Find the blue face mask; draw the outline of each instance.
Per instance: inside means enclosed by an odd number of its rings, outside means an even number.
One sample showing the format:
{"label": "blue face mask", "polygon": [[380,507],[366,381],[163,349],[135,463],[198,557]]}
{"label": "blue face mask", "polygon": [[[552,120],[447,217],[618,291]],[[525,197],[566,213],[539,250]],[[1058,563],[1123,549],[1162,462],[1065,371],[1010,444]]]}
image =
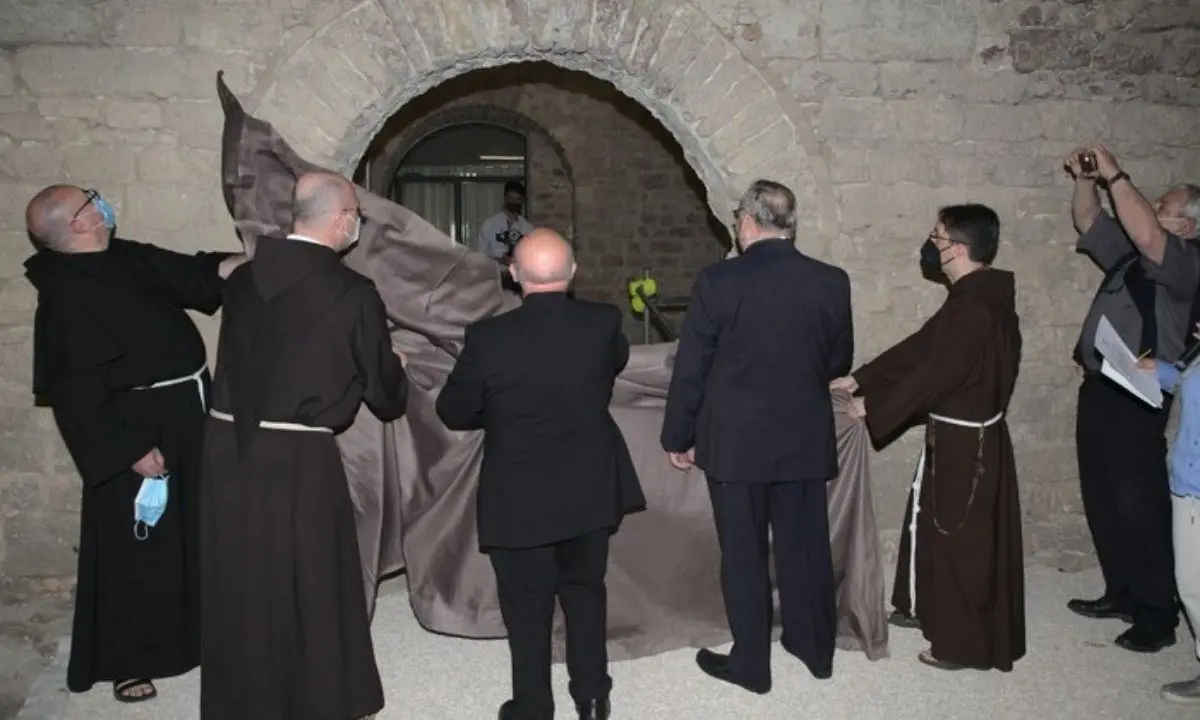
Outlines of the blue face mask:
{"label": "blue face mask", "polygon": [[115,211],[109,202],[101,196],[98,195],[91,201],[101,215],[105,226],[110,230],[114,229],[116,225],[116,216]]}
{"label": "blue face mask", "polygon": [[134,533],[138,540],[145,540],[148,536],[148,527],[154,527],[164,514],[168,501],[168,485],[169,475],[165,474],[159,477],[145,478],[134,501]]}

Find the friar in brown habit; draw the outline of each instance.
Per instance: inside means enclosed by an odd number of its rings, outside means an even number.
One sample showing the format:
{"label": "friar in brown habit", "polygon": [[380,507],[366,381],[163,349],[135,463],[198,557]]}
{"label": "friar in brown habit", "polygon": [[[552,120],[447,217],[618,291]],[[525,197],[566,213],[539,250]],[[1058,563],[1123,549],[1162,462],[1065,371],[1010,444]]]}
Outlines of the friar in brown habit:
{"label": "friar in brown habit", "polygon": [[874,443],[890,442],[913,421],[926,422],[926,436],[910,495],[893,594],[893,624],[920,628],[932,647],[920,654],[921,662],[942,669],[1010,669],[1026,652],[1021,521],[1015,461],[1004,416],[1017,378],[1022,341],[1016,312],[1014,274],[990,267],[998,250],[1000,223],[995,211],[975,204],[941,208],[936,225],[921,250],[921,269],[950,281],[947,301],[920,330],[847,377],[834,381],[833,388],[856,392],[853,414],[864,417]]}
{"label": "friar in brown habit", "polygon": [[202,519],[202,648],[201,715],[204,720],[347,720],[372,715],[385,705],[371,639],[351,497],[335,435],[350,427],[362,402],[385,423],[404,415],[408,386],[401,359],[393,352],[384,305],[372,281],[343,265],[339,255],[357,241],[362,222],[354,187],[342,177],[328,173],[309,173],[297,179],[293,196],[293,233],[286,238],[259,238],[253,261],[227,281],[205,455]]}

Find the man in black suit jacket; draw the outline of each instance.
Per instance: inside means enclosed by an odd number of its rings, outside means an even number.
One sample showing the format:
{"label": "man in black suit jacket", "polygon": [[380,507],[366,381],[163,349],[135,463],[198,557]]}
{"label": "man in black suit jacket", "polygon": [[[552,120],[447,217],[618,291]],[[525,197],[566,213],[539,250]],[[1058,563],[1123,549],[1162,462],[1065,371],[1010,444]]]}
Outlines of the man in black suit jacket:
{"label": "man in black suit jacket", "polygon": [[567,658],[571,692],[581,719],[608,719],[611,679],[607,673],[605,577],[609,540],[625,513],[644,508],[645,502],[626,444],[608,410],[615,380],[629,358],[629,345],[621,330],[622,313],[612,305],[570,300],[566,292],[576,270],[570,245],[555,232],[539,228],[523,238],[515,249],[510,272],[525,294],[521,308],[479,322],[467,328],[462,352],[436,403],[436,412],[449,429],[485,431],[484,456],[478,494],[478,524],[481,549],[489,554],[497,579],[500,608],[508,631],[513,667],[513,698],[501,707],[500,720],[553,720],[554,706],[550,674],[552,626],[556,594],[566,616]]}
{"label": "man in black suit jacket", "polygon": [[826,482],[838,476],[836,436],[829,382],[849,371],[854,353],[849,278],[844,271],[803,255],[795,247],[796,201],[791,189],[760,179],[745,193],[735,214],[739,257],[713,265],[699,273],[682,327],[660,440],[676,468],[701,467],[707,476],[721,554],[722,588],[734,644],[728,657],[701,649],[696,661],[707,674],[762,694],[771,688],[770,654],[772,605],[768,566],[768,527],[773,537],[784,649],[802,660],[817,679],[831,677],[836,627],[835,589],[828,529]]}

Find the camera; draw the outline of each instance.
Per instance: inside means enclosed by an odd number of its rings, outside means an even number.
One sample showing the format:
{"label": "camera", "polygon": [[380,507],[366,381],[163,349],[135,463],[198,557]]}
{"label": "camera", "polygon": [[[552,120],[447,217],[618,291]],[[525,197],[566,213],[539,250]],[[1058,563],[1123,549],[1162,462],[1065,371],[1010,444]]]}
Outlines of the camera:
{"label": "camera", "polygon": [[1096,172],[1097,168],[1097,163],[1095,153],[1091,151],[1084,151],[1079,154],[1078,159],[1081,170],[1086,176]]}

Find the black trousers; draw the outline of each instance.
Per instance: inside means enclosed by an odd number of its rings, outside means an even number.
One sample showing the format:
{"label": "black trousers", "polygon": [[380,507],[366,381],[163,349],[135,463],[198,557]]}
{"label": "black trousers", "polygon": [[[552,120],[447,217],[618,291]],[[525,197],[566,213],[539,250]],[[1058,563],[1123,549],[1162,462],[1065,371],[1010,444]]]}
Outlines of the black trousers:
{"label": "black trousers", "polygon": [[832,668],[836,634],[836,595],[830,545],[826,482],[820,481],[765,483],[722,482],[710,479],[708,483],[721,553],[721,581],[727,616],[734,642],[730,657],[730,672],[737,681],[757,686],[771,683],[770,651],[773,622],[773,603],[769,571],[770,543],[768,529],[773,543],[784,649],[804,662],[813,671]]}
{"label": "black trousers", "polygon": [[1168,396],[1161,411],[1152,408],[1102,376],[1090,373],[1081,385],[1078,399],[1076,440],[1081,491],[1088,524],[1106,585],[1105,596],[1122,605],[1134,616],[1135,622],[1157,630],[1174,629],[1178,623],[1172,542],[1172,520],[1164,433],[1170,408]]}
{"label": "black trousers", "polygon": [[607,566],[610,531],[606,529],[556,544],[526,549],[492,549],[489,554],[497,579],[500,610],[507,629],[512,665],[513,696],[521,720],[554,720],[554,703],[551,682],[551,645],[556,595],[563,609],[566,631],[567,666],[570,678],[570,692],[577,704],[609,695],[612,683],[607,671],[608,662],[606,643],[607,603],[605,580]]}

